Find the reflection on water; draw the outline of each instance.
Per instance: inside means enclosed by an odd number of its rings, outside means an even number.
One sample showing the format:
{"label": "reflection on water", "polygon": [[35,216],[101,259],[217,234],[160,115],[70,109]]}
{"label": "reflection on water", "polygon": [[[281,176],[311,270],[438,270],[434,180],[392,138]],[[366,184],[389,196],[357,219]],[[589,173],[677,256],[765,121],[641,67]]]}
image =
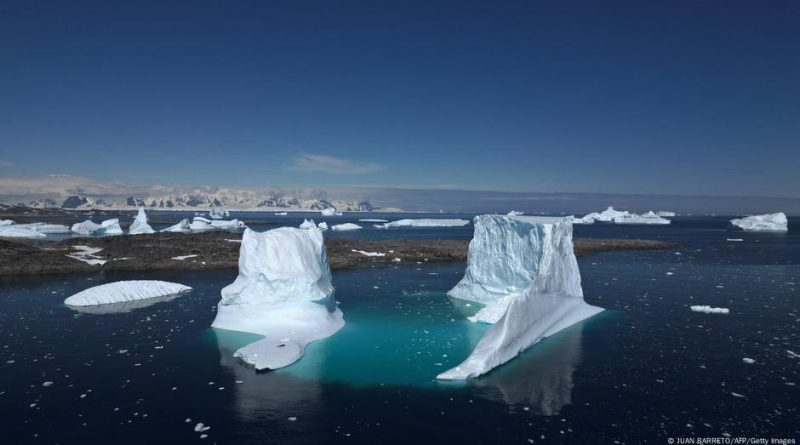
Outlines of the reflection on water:
{"label": "reflection on water", "polygon": [[471,384],[482,389],[479,394],[487,399],[511,405],[527,405],[537,414],[548,416],[558,415],[563,407],[570,404],[573,385],[573,374],[581,360],[581,351],[583,323],[579,323],[541,342],[508,363],[485,376],[472,380]]}
{"label": "reflection on water", "polygon": [[69,308],[80,313],[97,315],[127,313],[137,309],[145,308],[157,304],[171,301],[183,295],[180,294],[172,294],[167,296],[128,301],[116,303],[103,304],[90,306],[77,306],[65,305]]}

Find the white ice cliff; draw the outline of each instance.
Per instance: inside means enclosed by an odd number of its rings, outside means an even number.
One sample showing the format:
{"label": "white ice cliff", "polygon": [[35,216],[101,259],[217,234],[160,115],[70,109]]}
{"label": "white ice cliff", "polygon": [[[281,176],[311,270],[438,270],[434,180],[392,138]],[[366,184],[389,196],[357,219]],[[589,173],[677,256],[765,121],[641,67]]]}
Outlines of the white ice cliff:
{"label": "white ice cliff", "polygon": [[105,304],[111,304],[169,296],[189,291],[191,287],[176,283],[151,280],[134,280],[132,281],[119,281],[96,286],[85,290],[71,296],[63,302],[68,306],[89,306]]}
{"label": "white ice cliff", "polygon": [[448,294],[453,297],[487,305],[471,320],[494,323],[477,345],[468,358],[458,366],[440,374],[437,378],[450,380],[471,378],[484,374],[516,357],[519,353],[546,337],[604,310],[584,302],[577,262],[573,251],[571,218],[527,217],[521,216],[482,215],[475,218],[475,235],[470,243],[467,270],[464,277]]}
{"label": "white ice cliff", "polygon": [[137,215],[134,220],[129,229],[129,234],[133,235],[138,234],[147,234],[154,233],[154,231],[148,223],[148,219],[143,207],[139,207]]}
{"label": "white ice cliff", "polygon": [[748,231],[788,231],[788,221],[786,215],[781,212],[776,213],[750,216],[738,219],[734,219],[729,222],[735,226]]}
{"label": "white ice cliff", "polygon": [[344,325],[342,313],[336,306],[333,287],[322,232],[311,223],[308,228],[300,229],[284,227],[260,233],[247,229],[243,235],[239,259],[239,274],[233,283],[222,289],[222,295],[212,327],[222,329],[260,334],[266,338],[240,348],[234,355],[258,369],[276,369],[287,366],[301,358],[307,344],[332,335]]}

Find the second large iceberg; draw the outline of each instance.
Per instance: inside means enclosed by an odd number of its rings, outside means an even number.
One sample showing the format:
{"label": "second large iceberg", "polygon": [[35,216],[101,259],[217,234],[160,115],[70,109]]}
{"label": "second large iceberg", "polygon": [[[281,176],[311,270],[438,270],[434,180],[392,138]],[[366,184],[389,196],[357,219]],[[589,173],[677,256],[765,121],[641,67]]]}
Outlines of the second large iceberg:
{"label": "second large iceberg", "polygon": [[482,215],[475,218],[475,235],[470,244],[467,270],[463,279],[448,294],[455,298],[478,302],[486,305],[472,320],[495,323],[486,333],[466,360],[459,365],[439,375],[439,379],[464,379],[479,376],[512,359],[524,350],[548,336],[602,311],[602,308],[589,305],[584,301],[577,262],[573,251],[571,218],[557,218],[490,215]]}

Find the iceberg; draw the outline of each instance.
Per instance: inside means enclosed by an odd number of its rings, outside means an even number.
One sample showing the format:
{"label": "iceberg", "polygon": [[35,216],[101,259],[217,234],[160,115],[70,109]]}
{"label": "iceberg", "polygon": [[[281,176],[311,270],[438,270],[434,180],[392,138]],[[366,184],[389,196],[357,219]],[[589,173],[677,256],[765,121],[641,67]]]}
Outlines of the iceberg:
{"label": "iceberg", "polygon": [[221,219],[227,217],[231,216],[230,215],[229,211],[225,209],[214,207],[209,211],[209,217],[213,219]]}
{"label": "iceberg", "polygon": [[382,228],[410,227],[457,227],[464,226],[469,224],[469,220],[459,219],[403,219],[394,221],[379,225],[375,225],[375,227]]}
{"label": "iceberg", "polygon": [[623,216],[618,216],[613,219],[613,222],[617,224],[658,224],[662,225],[671,223],[671,221],[659,216],[651,210],[643,215],[631,214]]}
{"label": "iceberg", "polygon": [[788,231],[788,221],[786,215],[782,212],[777,213],[749,216],[738,219],[733,219],[729,222],[735,226],[747,231]]}
{"label": "iceberg", "polygon": [[470,320],[494,323],[479,342],[468,358],[458,366],[440,374],[437,379],[460,380],[482,375],[514,358],[521,352],[545,338],[604,310],[584,302],[577,262],[573,251],[571,218],[480,215],[475,218],[475,235],[469,246],[468,263],[464,278],[447,294],[454,298],[481,303],[486,306]]}
{"label": "iceberg", "polygon": [[124,234],[119,224],[119,220],[115,218],[103,221],[100,225],[90,220],[85,221],[80,223],[76,223],[71,226],[71,232],[83,235],[115,235]]}
{"label": "iceberg", "polygon": [[200,216],[195,216],[190,224],[190,229],[193,231],[199,231],[216,230],[211,224],[211,220]]}
{"label": "iceberg", "polygon": [[304,219],[303,223],[300,224],[299,228],[302,229],[312,229],[317,228],[317,227],[313,219],[311,220]]}
{"label": "iceberg", "polygon": [[320,222],[317,226],[320,230],[324,231],[329,229],[329,228],[326,222]]}
{"label": "iceberg", "polygon": [[[34,223],[18,224],[14,227],[21,228],[28,228],[34,230],[43,234],[60,234],[71,233],[70,227],[65,225],[57,224],[52,224],[40,222]],[[1,225],[0,229],[2,229]]]}
{"label": "iceberg", "polygon": [[28,227],[20,227],[16,225],[13,224],[9,225],[4,225],[0,226],[0,237],[19,238],[34,238],[45,237],[46,235],[32,228]]}
{"label": "iceberg", "polygon": [[189,220],[185,218],[181,220],[181,221],[174,225],[161,230],[160,232],[186,233],[191,232],[190,224]]}
{"label": "iceberg", "polygon": [[332,335],[344,326],[343,314],[336,304],[322,233],[316,226],[300,229],[282,227],[261,233],[246,229],[243,235],[239,259],[239,274],[233,283],[222,289],[216,317],[212,324],[214,328],[258,334],[265,337],[237,350],[233,355],[259,370],[285,367],[300,359],[309,343]]}
{"label": "iceberg", "polygon": [[385,219],[371,218],[361,218],[363,219],[358,219],[359,222],[379,223],[385,223],[389,221]]}
{"label": "iceberg", "polygon": [[137,215],[134,220],[129,229],[129,234],[133,235],[138,234],[148,234],[156,232],[152,228],[148,223],[148,219],[143,207],[139,207]]}
{"label": "iceberg", "polygon": [[120,303],[162,297],[179,294],[190,291],[191,287],[176,283],[152,280],[134,280],[132,281],[121,281],[109,283],[92,287],[71,296],[63,302],[68,306],[89,306]]}
{"label": "iceberg", "polygon": [[337,214],[337,212],[335,208],[334,207],[330,207],[320,211],[321,215],[324,216],[333,216]]}
{"label": "iceberg", "polygon": [[6,220],[0,220],[0,226],[13,225],[14,223],[14,221],[9,219],[4,219]]}
{"label": "iceberg", "polygon": [[282,212],[275,212],[274,215],[277,216],[287,216],[288,214],[289,213],[284,211]]}
{"label": "iceberg", "polygon": [[335,231],[349,231],[362,229],[362,227],[356,224],[350,223],[345,223],[343,224],[334,225],[330,228]]}
{"label": "iceberg", "polygon": [[507,213],[507,216],[520,216],[524,215],[524,212],[520,211],[512,210]]}
{"label": "iceberg", "polygon": [[712,307],[707,305],[694,305],[690,306],[690,311],[709,314],[729,314],[730,310],[727,308],[716,307]]}
{"label": "iceberg", "polygon": [[214,220],[210,222],[212,228],[224,230],[233,230],[245,228],[245,224],[237,219],[231,220]]}

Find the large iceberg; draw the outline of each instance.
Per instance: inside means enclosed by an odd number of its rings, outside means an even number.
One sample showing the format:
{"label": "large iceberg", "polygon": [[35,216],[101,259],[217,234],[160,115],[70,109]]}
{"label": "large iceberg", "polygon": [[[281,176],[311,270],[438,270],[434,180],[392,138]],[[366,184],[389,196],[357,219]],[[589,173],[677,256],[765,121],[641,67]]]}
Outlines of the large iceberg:
{"label": "large iceberg", "polygon": [[451,297],[481,303],[486,306],[470,319],[494,324],[486,333],[468,358],[458,366],[438,375],[439,379],[464,379],[481,375],[512,359],[521,352],[546,337],[604,310],[584,302],[577,262],[573,251],[571,218],[482,215],[475,218],[475,235],[469,246],[468,266],[464,278],[448,293]]}
{"label": "large iceberg", "polygon": [[259,370],[285,367],[301,358],[308,343],[330,336],[344,326],[343,314],[336,305],[322,232],[310,223],[308,228],[300,229],[284,227],[261,233],[246,229],[243,235],[239,259],[239,274],[233,283],[222,289],[222,297],[212,326],[215,328],[259,334],[265,338],[238,349],[234,355]]}
{"label": "large iceberg", "polygon": [[776,213],[750,216],[738,219],[734,219],[729,222],[735,226],[748,231],[788,231],[788,221],[786,215],[782,212]]}
{"label": "large iceberg", "polygon": [[119,281],[96,286],[85,290],[71,296],[63,302],[68,306],[88,306],[119,303],[156,298],[179,294],[189,291],[191,287],[176,283],[152,280],[133,280],[131,281]]}
{"label": "large iceberg", "polygon": [[580,218],[573,218],[573,224],[592,224],[596,222],[603,222],[619,224],[654,224],[661,225],[670,224],[670,221],[651,211],[641,215],[625,211],[621,211],[615,210],[611,205],[607,209],[601,212],[592,212]]}
{"label": "large iceberg", "polygon": [[375,225],[375,227],[382,228],[410,227],[457,227],[464,226],[469,224],[469,220],[459,219],[403,219],[394,221],[379,225]]}
{"label": "large iceberg", "polygon": [[154,231],[148,223],[148,219],[143,207],[139,207],[137,215],[134,220],[129,229],[129,234],[133,235],[138,234],[147,234],[154,233]]}

